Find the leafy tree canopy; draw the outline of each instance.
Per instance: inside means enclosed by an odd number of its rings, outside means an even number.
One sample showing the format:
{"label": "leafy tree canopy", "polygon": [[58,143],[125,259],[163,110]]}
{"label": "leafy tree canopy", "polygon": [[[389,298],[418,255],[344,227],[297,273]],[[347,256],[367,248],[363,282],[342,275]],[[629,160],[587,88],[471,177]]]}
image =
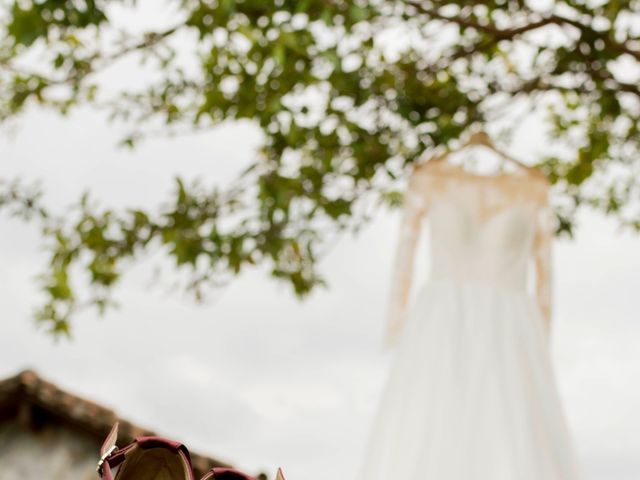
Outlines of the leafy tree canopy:
{"label": "leafy tree canopy", "polygon": [[[141,32],[128,28],[139,13],[136,0],[5,0],[0,14],[0,120],[8,121],[30,108],[48,108],[65,114],[79,105],[91,104],[131,127],[122,144],[133,147],[159,125],[168,131],[216,128],[222,121],[252,121],[264,134],[252,166],[229,188],[212,189],[179,180],[171,204],[156,211],[98,209],[86,195],[77,202],[75,216],[57,217],[41,204],[39,192],[7,179],[0,186],[0,205],[14,214],[41,221],[51,257],[41,281],[48,298],[37,317],[57,333],[69,332],[69,320],[81,306],[105,308],[126,264],[154,245],[164,245],[179,267],[192,273],[187,287],[198,297],[206,286],[237,274],[249,265],[264,264],[302,296],[323,282],[315,266],[319,250],[335,233],[360,226],[382,203],[396,205],[402,196],[396,191],[400,180],[423,153],[454,145],[466,131],[482,125],[495,133],[516,105],[527,115],[543,117],[549,133],[545,153],[536,161],[553,183],[560,232],[571,233],[575,210],[583,204],[617,217],[623,225],[640,230],[639,190],[640,142],[638,123],[640,112],[640,1],[553,1],[499,0],[484,2],[409,0],[400,1],[328,0],[164,0],[172,21],[166,28]],[[99,75],[114,64],[135,58],[149,80],[118,91],[102,88]],[[70,278],[73,271],[88,274],[91,296],[81,299]]]}

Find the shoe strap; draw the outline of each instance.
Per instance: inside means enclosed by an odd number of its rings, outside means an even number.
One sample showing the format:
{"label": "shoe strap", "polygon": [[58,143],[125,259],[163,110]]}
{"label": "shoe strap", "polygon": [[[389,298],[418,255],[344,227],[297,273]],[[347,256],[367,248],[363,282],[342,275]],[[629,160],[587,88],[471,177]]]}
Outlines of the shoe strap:
{"label": "shoe strap", "polygon": [[97,470],[102,480],[114,480],[112,470],[118,466],[125,460],[127,452],[138,446],[144,449],[157,447],[166,448],[182,456],[188,466],[188,475],[190,480],[194,480],[191,464],[190,455],[186,447],[181,443],[155,436],[148,436],[138,437],[130,444],[122,448],[118,448],[116,444],[118,432],[118,423],[116,422],[107,436],[100,450],[101,457],[97,466]]}

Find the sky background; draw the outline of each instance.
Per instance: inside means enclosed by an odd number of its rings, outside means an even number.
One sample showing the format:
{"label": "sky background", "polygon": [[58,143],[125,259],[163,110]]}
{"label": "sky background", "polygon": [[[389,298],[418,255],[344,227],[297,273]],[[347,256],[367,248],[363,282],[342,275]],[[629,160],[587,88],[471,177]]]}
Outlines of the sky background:
{"label": "sky background", "polygon": [[[72,340],[55,342],[33,323],[31,313],[41,297],[34,278],[46,261],[37,227],[0,216],[0,302],[3,314],[0,324],[0,377],[8,376],[29,367],[68,390],[114,408],[122,417],[186,442],[192,450],[213,455],[253,472],[283,467],[289,479],[321,480],[338,471],[343,479],[354,477],[391,357],[381,346],[392,259],[399,226],[399,214],[384,212],[357,237],[344,236],[320,263],[330,287],[316,292],[303,302],[295,299],[286,285],[273,282],[262,268],[250,270],[228,286],[211,293],[208,303],[199,306],[171,286],[176,277],[159,250],[131,267],[114,294],[122,307],[100,319],[90,311],[75,318]],[[555,316],[553,349],[560,390],[587,479],[637,480],[640,469],[640,416],[636,410],[640,400],[640,320],[640,237],[620,233],[613,222],[588,213],[581,218],[576,240],[556,241],[554,250]],[[175,174],[222,185],[244,166],[260,136],[249,125],[229,125],[215,131],[173,139],[156,139],[132,152],[115,147],[121,132],[93,111],[81,110],[66,120],[48,113],[28,114],[13,133],[0,136],[0,178],[41,179],[46,191],[45,202],[61,210],[88,188],[103,205],[153,207],[163,202],[172,188]],[[539,138],[516,138],[511,152],[526,160],[534,155]],[[418,258],[418,284],[427,270],[426,239]],[[167,274],[152,282],[157,265]]]}
{"label": "sky background", "polygon": [[[0,378],[30,367],[63,388],[115,409],[124,418],[185,442],[192,451],[209,454],[251,472],[266,471],[272,474],[282,465],[288,480],[353,479],[392,356],[382,349],[383,326],[399,223],[398,213],[382,212],[358,237],[344,236],[319,265],[330,286],[300,303],[287,286],[271,280],[263,268],[250,269],[225,288],[212,292],[207,303],[199,306],[172,286],[177,275],[159,250],[132,266],[114,293],[122,307],[100,319],[91,311],[74,318],[73,339],[56,342],[33,324],[32,313],[41,298],[35,279],[46,261],[38,228],[0,214]],[[640,476],[640,381],[640,236],[619,232],[613,221],[584,213],[575,239],[554,242],[554,307],[553,354],[562,398],[587,480],[637,480]],[[28,113],[13,128],[0,130],[0,177],[42,181],[46,202],[59,212],[88,189],[104,207],[156,207],[168,199],[176,175],[224,186],[246,165],[261,137],[249,124],[226,125],[212,132],[149,141],[133,152],[116,147],[124,132],[91,110],[80,109],[66,119],[49,113]],[[545,143],[539,123],[522,127],[508,151],[523,161],[533,161]],[[140,79],[126,63],[107,74],[107,86],[114,89]],[[163,23],[164,15],[146,3],[141,29]],[[426,240],[422,241],[416,284],[426,275]],[[167,273],[153,282],[158,265]]]}

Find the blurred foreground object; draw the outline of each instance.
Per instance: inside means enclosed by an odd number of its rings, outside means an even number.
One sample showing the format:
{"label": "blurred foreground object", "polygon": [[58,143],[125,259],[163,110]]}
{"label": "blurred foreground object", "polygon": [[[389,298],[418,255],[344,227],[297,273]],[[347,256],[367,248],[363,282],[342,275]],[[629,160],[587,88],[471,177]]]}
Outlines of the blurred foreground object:
{"label": "blurred foreground object", "polygon": [[[150,436],[138,437],[124,447],[120,448],[116,444],[118,436],[118,423],[115,423],[106,438],[100,450],[100,458],[97,465],[97,470],[103,480],[195,480],[195,475],[191,463],[189,450],[182,444],[169,439],[156,436]],[[259,480],[230,467],[214,467],[202,477],[201,480]],[[281,470],[279,468],[276,480],[283,479]]]}

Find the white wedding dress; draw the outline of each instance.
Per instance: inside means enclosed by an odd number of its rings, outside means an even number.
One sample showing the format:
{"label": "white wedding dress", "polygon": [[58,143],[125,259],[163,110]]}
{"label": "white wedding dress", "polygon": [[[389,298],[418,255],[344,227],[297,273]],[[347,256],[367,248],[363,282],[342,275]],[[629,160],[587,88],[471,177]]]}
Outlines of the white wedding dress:
{"label": "white wedding dress", "polygon": [[[541,308],[527,292],[528,271],[537,256],[548,261],[548,242],[536,242],[536,238],[544,238],[546,203],[531,201],[534,186],[517,179],[499,184],[498,179],[470,175],[426,175],[414,182],[407,195],[405,221],[399,249],[393,300],[397,314],[411,271],[417,226],[427,209],[430,220],[430,278],[410,303],[405,324],[397,338],[390,373],[373,424],[358,478],[362,480],[574,480],[579,478],[574,454],[555,383]],[[548,285],[538,289],[544,296]]]}

